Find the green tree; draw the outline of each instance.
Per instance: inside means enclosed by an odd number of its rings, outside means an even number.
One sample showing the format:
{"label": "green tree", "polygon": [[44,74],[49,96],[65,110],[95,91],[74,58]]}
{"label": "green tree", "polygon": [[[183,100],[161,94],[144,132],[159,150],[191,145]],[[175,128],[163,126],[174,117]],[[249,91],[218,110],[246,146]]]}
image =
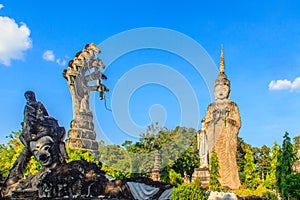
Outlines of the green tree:
{"label": "green tree", "polygon": [[107,172],[108,175],[113,177],[114,178],[130,177],[129,176],[132,171],[131,160],[131,159],[128,152],[122,147],[118,145],[104,145],[104,144],[99,148],[100,154],[100,159],[103,164],[103,170]]}
{"label": "green tree", "polygon": [[246,148],[250,145],[245,142],[244,141],[241,137],[238,137],[237,154],[237,162],[239,174],[239,176],[240,180],[243,184],[245,180],[245,175],[244,170],[245,160]]}
{"label": "green tree", "polygon": [[297,136],[293,138],[294,143],[293,145],[297,155],[297,158],[294,164],[294,170],[300,172],[299,169],[300,171],[300,135],[298,136]]}
{"label": "green tree", "polygon": [[197,148],[197,136],[196,132],[191,134],[195,135],[194,136],[193,143],[189,146],[186,149],[180,157],[176,160],[172,166],[173,169],[178,172],[183,176],[184,174],[184,172],[186,172],[188,177],[191,177],[193,172],[195,168],[199,167],[200,160],[199,157],[199,152]]}
{"label": "green tree", "polygon": [[293,140],[295,149],[296,149],[300,148],[300,135],[293,138]]}
{"label": "green tree", "polygon": [[131,174],[130,173],[126,171],[120,170],[116,168],[111,167],[105,164],[102,165],[102,170],[106,172],[106,175],[110,176],[110,177],[118,179],[129,178]]}
{"label": "green tree", "polygon": [[280,147],[275,141],[274,144],[271,150],[271,159],[270,172],[266,177],[266,179],[265,184],[267,188],[271,189],[275,189],[277,181],[276,176],[276,171],[278,159],[279,155]]}
{"label": "green tree", "polygon": [[283,190],[286,192],[288,199],[300,200],[300,173],[293,173],[288,175],[287,174],[285,181],[289,184],[285,184],[283,187],[285,188]]}
{"label": "green tree", "polygon": [[169,172],[170,184],[177,186],[178,185],[182,184],[184,180],[183,179],[183,178],[180,173],[176,173],[172,168]]}
{"label": "green tree", "polygon": [[77,149],[69,148],[70,147],[66,148],[67,153],[68,157],[67,162],[70,162],[76,160],[86,160],[88,162],[98,163],[98,161],[94,154],[89,151],[88,151],[85,149]]}
{"label": "green tree", "polygon": [[288,133],[286,131],[283,137],[283,141],[282,146],[279,152],[278,160],[276,170],[277,187],[282,197],[287,198],[289,195],[288,190],[286,190],[288,184],[287,180],[287,176],[292,174],[292,169],[293,165],[296,160],[296,152],[295,152]]}
{"label": "green tree", "polygon": [[[23,150],[24,146],[21,142],[19,138],[21,131],[17,131],[19,132],[13,132],[8,136],[9,140],[7,144],[1,144],[0,147],[0,173],[1,173],[4,180],[8,177],[10,169],[14,166],[13,165],[17,159],[22,150]],[[42,169],[42,167],[40,163],[36,160],[34,156],[32,156],[24,172],[24,178],[26,177],[30,174],[35,174]]]}
{"label": "green tree", "polygon": [[263,145],[260,149],[259,147],[258,155],[256,159],[256,162],[259,174],[261,175],[261,179],[264,180],[265,180],[265,176],[269,174],[270,172],[271,159],[270,152],[271,154],[271,149],[265,145]]}
{"label": "green tree", "polygon": [[154,164],[154,158],[155,152],[165,146],[171,139],[169,132],[165,129],[160,128],[157,122],[148,126],[146,132],[141,134],[138,142],[134,143],[130,141],[126,141],[121,145],[126,148],[126,152],[127,152],[129,156],[130,166],[130,173],[135,173],[132,175],[144,175],[149,176]]}
{"label": "green tree", "polygon": [[245,161],[244,171],[245,173],[245,180],[244,184],[248,187],[246,188],[254,189],[260,181],[257,174],[256,166],[254,162],[253,152],[252,152],[250,147],[249,146],[246,148]]}
{"label": "green tree", "polygon": [[218,158],[216,152],[213,150],[210,157],[209,163],[210,171],[210,175],[209,186],[210,190],[216,191],[220,191],[221,187],[221,185],[218,179],[220,178],[219,170],[220,168]]}
{"label": "green tree", "polygon": [[157,126],[150,126],[145,133],[141,134],[141,137],[139,141],[135,143],[128,141],[124,142],[123,145],[126,149],[130,156],[132,172],[138,172],[142,175],[148,176],[153,168],[155,151],[156,153],[157,149],[160,153],[162,173],[162,180],[169,180],[169,170],[173,169],[182,176],[185,171],[190,174],[192,173],[194,167],[198,164],[197,160],[199,159],[193,143],[196,135],[196,131],[194,129],[181,127],[177,127],[173,130],[164,129],[160,129],[154,128]]}
{"label": "green tree", "polygon": [[7,144],[1,144],[0,147],[0,170],[3,177],[3,179],[6,179],[7,178],[9,174],[9,170],[12,168],[14,163],[17,159],[24,146],[19,139],[21,133],[20,131],[18,132],[13,132],[6,138],[9,138],[9,140]]}
{"label": "green tree", "polygon": [[169,171],[171,170],[171,167],[168,165],[166,166],[161,169],[160,176],[162,182],[166,183],[170,183]]}

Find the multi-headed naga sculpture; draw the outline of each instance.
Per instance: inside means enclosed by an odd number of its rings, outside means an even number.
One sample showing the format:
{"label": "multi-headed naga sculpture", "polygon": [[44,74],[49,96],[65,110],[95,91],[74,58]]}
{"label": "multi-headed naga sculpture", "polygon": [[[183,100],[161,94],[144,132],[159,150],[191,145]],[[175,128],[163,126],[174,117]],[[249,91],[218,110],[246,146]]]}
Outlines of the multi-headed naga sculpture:
{"label": "multi-headed naga sculpture", "polygon": [[89,103],[90,91],[96,91],[100,93],[100,100],[104,99],[105,97],[104,93],[110,91],[103,83],[102,85],[102,80],[106,80],[108,78],[101,72],[106,68],[102,61],[96,55],[101,53],[101,49],[93,43],[86,45],[82,51],[78,52],[75,56],[73,60],[69,61],[68,68],[63,71],[63,76],[67,79],[70,92],[72,97],[73,107],[73,119],[70,124],[71,128],[68,133],[68,138],[66,141],[66,146],[74,148],[84,148],[98,155],[98,144],[96,141],[96,134],[94,130],[93,115],[92,111],[90,109]]}

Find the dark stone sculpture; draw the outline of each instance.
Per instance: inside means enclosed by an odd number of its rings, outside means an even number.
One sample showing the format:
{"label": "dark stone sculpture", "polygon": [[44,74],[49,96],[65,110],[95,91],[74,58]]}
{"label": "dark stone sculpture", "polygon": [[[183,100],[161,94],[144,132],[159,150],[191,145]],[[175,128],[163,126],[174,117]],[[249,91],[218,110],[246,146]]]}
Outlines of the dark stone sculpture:
{"label": "dark stone sculpture", "polygon": [[64,144],[65,131],[64,127],[60,127],[56,119],[50,116],[42,103],[36,100],[35,93],[31,91],[25,92],[25,97],[27,101],[26,105],[24,109],[24,119],[22,123],[22,132],[20,136],[20,140],[25,146],[13,166],[5,183],[6,187],[5,193],[9,194],[23,178],[24,171],[32,155],[34,155],[44,168],[52,168],[65,162],[65,159],[67,156]]}
{"label": "dark stone sculpture", "polygon": [[[63,140],[65,136],[65,129],[59,125],[56,119],[50,116],[42,103],[36,100],[34,92],[28,90],[25,94],[27,101],[24,111],[24,120],[22,124],[22,131],[20,139],[25,146],[11,170],[9,175],[4,184],[0,184],[1,193],[0,198],[7,199],[59,199],[63,198],[82,199],[134,199],[142,197],[149,199],[157,199],[161,196],[170,196],[171,192],[171,186],[163,183],[155,182],[148,178],[140,178],[116,180],[110,180],[106,177],[105,172],[101,170],[102,164],[91,163],[83,160],[74,161],[66,163],[67,154],[65,148],[65,144]],[[32,155],[34,155],[43,168],[36,175],[29,175],[24,181],[23,174],[25,169]]]}

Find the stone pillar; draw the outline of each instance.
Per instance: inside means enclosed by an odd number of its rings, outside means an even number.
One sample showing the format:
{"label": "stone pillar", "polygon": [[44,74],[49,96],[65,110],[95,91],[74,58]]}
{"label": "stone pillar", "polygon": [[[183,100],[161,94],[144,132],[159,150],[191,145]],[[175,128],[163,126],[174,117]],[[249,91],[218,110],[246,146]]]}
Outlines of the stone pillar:
{"label": "stone pillar", "polygon": [[110,91],[106,86],[102,84],[102,80],[106,80],[108,78],[100,70],[105,68],[103,62],[95,55],[101,52],[99,48],[93,43],[86,45],[84,49],[76,54],[73,60],[70,61],[67,69],[63,71],[63,76],[67,79],[70,92],[72,97],[73,109],[73,119],[70,124],[70,129],[68,132],[68,137],[65,144],[69,147],[77,149],[81,148],[86,149],[96,155],[96,157],[99,157],[98,144],[96,140],[96,132],[94,131],[93,114],[89,106],[89,99],[91,91],[96,91],[100,93],[100,100],[102,100],[104,96],[104,92]]}

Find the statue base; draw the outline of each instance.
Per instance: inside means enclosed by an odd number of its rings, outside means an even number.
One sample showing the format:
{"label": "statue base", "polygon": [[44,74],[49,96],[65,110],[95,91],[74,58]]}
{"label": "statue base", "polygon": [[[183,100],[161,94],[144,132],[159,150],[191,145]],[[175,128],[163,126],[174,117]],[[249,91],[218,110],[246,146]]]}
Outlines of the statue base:
{"label": "statue base", "polygon": [[85,149],[90,152],[93,153],[98,159],[100,156],[100,154],[98,148],[98,142],[94,140],[90,139],[82,138],[70,138],[70,137],[66,140],[65,145],[66,143],[66,147],[68,147],[76,149]]}
{"label": "statue base", "polygon": [[96,135],[95,131],[83,128],[71,128],[68,132],[68,138],[79,138],[91,140],[96,140]]}
{"label": "statue base", "polygon": [[73,161],[56,166],[50,170],[45,168],[36,174],[28,177],[17,184],[17,187],[13,189],[10,193],[0,194],[0,199],[7,200],[49,200],[53,199],[57,200],[70,199],[77,199],[75,200],[83,199],[85,200],[94,199],[170,199],[172,186],[165,183],[157,182],[145,177],[125,178],[113,180],[108,180],[104,171],[101,170],[102,163],[97,164],[88,162],[84,160],[76,160],[78,161]]}
{"label": "statue base", "polygon": [[65,143],[67,147],[73,148],[76,149],[85,149],[90,152],[92,152],[99,159],[98,143],[96,140],[96,133],[94,130],[93,115],[91,111],[86,111],[84,112],[79,112],[76,118],[71,121],[70,125],[71,129],[68,132],[68,138]]}
{"label": "statue base", "polygon": [[196,181],[194,180],[198,178],[201,180],[201,185],[205,186],[209,186],[208,185],[210,178],[209,168],[207,167],[203,167],[205,168],[196,168],[195,167],[194,172],[192,176],[192,182]]}
{"label": "statue base", "polygon": [[38,191],[39,190],[29,190],[27,189],[26,191],[26,189],[22,191],[13,191],[11,197],[13,199],[17,199],[15,200],[20,199],[20,200],[23,199],[37,199],[39,198]]}

